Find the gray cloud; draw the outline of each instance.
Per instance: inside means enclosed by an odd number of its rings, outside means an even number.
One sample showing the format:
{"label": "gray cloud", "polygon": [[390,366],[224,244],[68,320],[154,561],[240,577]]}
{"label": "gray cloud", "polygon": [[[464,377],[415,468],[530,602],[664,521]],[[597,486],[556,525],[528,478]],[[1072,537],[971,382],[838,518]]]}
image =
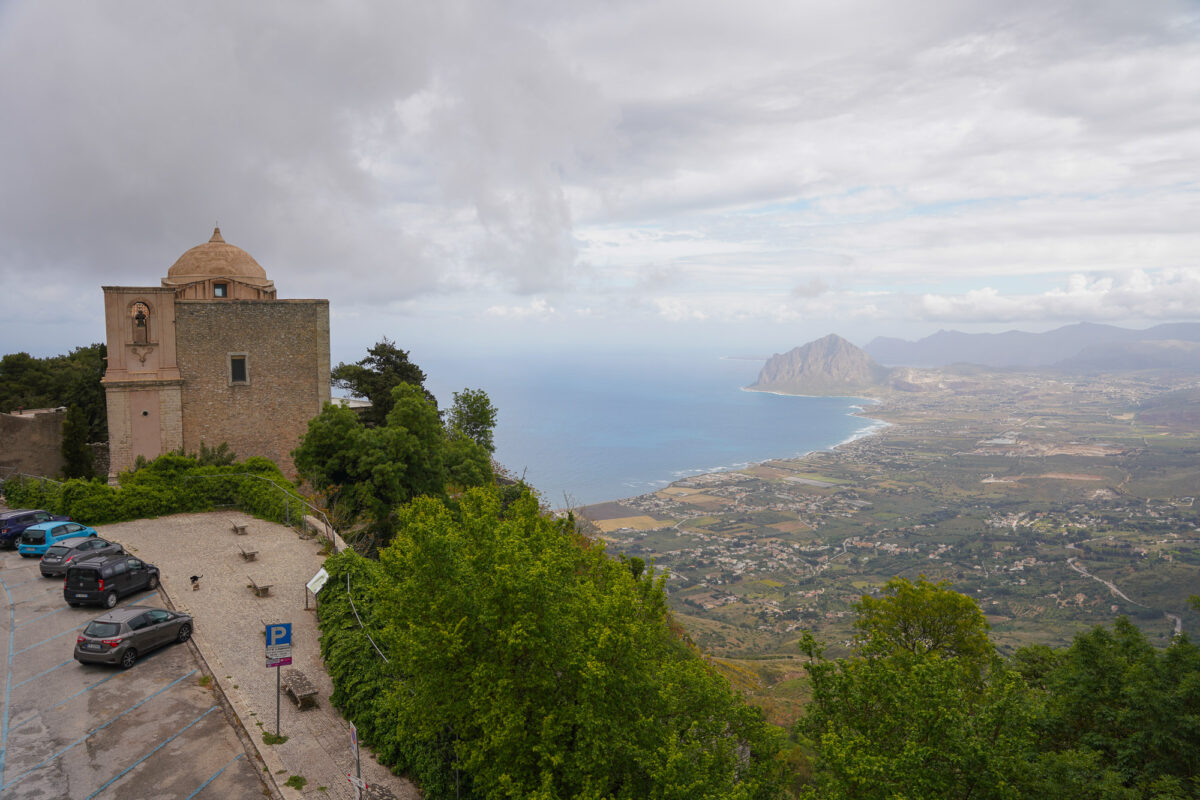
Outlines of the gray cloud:
{"label": "gray cloud", "polygon": [[[255,254],[286,296],[329,296],[352,316],[407,315],[420,306],[525,309],[699,320],[827,314],[833,319],[870,304],[873,314],[949,320],[981,311],[1006,319],[1007,305],[944,286],[970,281],[977,293],[1004,277],[1144,274],[1164,287],[1195,264],[1200,134],[1200,25],[1195,5],[1187,2],[853,2],[823,5],[622,0],[593,7],[534,1],[499,6],[474,0],[385,5],[358,0],[316,6],[266,2],[68,4],[59,0],[14,0],[0,8],[0,279],[27,303],[55,302],[77,316],[99,313],[96,291],[84,297],[71,287],[153,282],[218,219],[228,239]],[[1117,302],[1110,291],[1103,303],[1076,302],[1071,313],[1191,317],[1197,312],[1175,302]],[[29,274],[53,285],[26,288]]]}

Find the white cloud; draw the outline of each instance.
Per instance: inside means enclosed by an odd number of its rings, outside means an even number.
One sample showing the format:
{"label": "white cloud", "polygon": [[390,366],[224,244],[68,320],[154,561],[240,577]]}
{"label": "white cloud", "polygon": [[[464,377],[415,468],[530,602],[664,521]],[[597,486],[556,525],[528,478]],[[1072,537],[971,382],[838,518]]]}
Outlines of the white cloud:
{"label": "white cloud", "polygon": [[[325,296],[355,320],[381,313],[427,317],[468,305],[497,320],[587,316],[627,325],[862,318],[1008,321],[1020,313],[1129,319],[1197,318],[1187,277],[1200,251],[1200,52],[1200,16],[1186,0],[1102,3],[1087,0],[800,4],[752,0],[734,6],[705,0],[621,0],[597,6],[528,0],[502,7],[477,0],[382,5],[361,0],[298,8],[280,1],[145,5],[119,0],[95,8],[53,0],[10,0],[0,16],[0,279],[18,307],[35,306],[28,275],[67,286],[155,283],[181,251],[206,239],[212,222],[259,260],[285,296]],[[35,324],[12,328],[18,347],[64,335]],[[100,331],[98,291],[88,320],[81,327]],[[1089,275],[1083,289],[1067,289],[1071,274]],[[1063,285],[1061,298],[1041,291],[1049,279]],[[1151,289],[1138,290],[1134,270],[1143,270]]]}
{"label": "white cloud", "polygon": [[1200,305],[1200,270],[1169,270],[1158,272],[1135,270],[1118,276],[1090,276],[1079,274],[1071,275],[1065,285],[1039,294],[1004,294],[992,288],[974,290],[958,295],[925,294],[919,298],[919,312],[925,318],[933,320],[1010,322],[1040,320],[1105,320],[1194,318]]}
{"label": "white cloud", "polygon": [[485,313],[495,317],[519,319],[532,318],[545,318],[554,316],[558,313],[544,298],[535,298],[525,305],[513,306],[490,306]]}

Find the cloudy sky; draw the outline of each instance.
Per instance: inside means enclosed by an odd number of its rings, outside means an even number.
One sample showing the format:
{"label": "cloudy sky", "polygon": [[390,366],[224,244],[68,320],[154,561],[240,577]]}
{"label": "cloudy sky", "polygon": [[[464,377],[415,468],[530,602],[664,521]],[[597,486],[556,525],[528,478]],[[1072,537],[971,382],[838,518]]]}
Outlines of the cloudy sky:
{"label": "cloudy sky", "polygon": [[5,0],[0,5],[0,350],[50,354],[102,338],[101,284],[155,285],[182,251],[209,238],[213,224],[262,263],[283,297],[326,297],[332,301],[334,360],[353,360],[383,334],[418,352],[522,348],[712,347],[743,355],[781,351],[834,330],[862,345],[875,335],[922,336],[941,328],[1043,330],[1080,319],[1138,326],[1200,316],[1200,4],[1165,0],[729,2],[695,0],[342,2],[238,2]]}

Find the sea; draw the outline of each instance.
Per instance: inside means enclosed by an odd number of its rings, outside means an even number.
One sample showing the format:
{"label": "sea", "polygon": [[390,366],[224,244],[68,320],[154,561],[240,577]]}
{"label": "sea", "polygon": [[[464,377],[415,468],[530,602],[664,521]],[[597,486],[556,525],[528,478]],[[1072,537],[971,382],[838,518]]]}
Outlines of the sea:
{"label": "sea", "polygon": [[692,475],[735,469],[770,459],[794,457],[831,447],[870,433],[883,423],[853,414],[872,402],[863,398],[791,396],[743,390],[756,379],[763,360],[691,354],[670,356],[641,354],[528,356],[518,359],[472,356],[442,356],[419,363],[428,376],[426,383],[444,409],[452,403],[452,392],[468,388],[485,390],[498,412],[495,459],[542,493],[545,502],[557,509],[627,498],[650,492]]}

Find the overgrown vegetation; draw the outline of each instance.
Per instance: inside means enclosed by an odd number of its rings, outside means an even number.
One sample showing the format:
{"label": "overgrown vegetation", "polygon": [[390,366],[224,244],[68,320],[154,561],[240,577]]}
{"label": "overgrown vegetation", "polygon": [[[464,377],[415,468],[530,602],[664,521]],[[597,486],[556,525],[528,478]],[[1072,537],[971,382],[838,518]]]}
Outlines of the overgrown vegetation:
{"label": "overgrown vegetation", "polygon": [[417,387],[425,398],[436,408],[436,398],[423,386],[427,376],[420,368],[409,360],[408,352],[396,347],[395,343],[385,337],[368,350],[368,355],[354,364],[340,363],[330,371],[333,385],[371,402],[370,406],[358,412],[366,426],[373,427],[385,425],[393,403],[392,390],[401,383]]}
{"label": "overgrown vegetation", "polygon": [[320,594],[322,653],[336,685],[333,698],[385,762],[417,779],[428,798],[771,798],[781,796],[780,735],[672,630],[660,576],[649,568],[637,578],[628,564],[608,557],[603,546],[577,536],[572,521],[547,518],[529,492],[505,509],[496,489],[471,489],[453,506],[426,496],[398,510],[394,540],[373,561],[347,551],[326,562],[331,578]]}
{"label": "overgrown vegetation", "polygon": [[102,342],[76,348],[67,354],[37,359],[25,352],[7,354],[0,358],[0,411],[12,413],[18,409],[72,407],[79,409],[82,414],[82,426],[86,432],[84,442],[107,441],[107,423],[105,393],[100,382],[106,367],[106,347]]}
{"label": "overgrown vegetation", "polygon": [[1070,648],[1056,651],[1041,645],[1023,648],[1006,662],[986,642],[987,624],[973,601],[941,585],[897,579],[888,583],[887,596],[860,603],[858,650],[853,657],[827,662],[810,636],[804,640],[814,694],[795,732],[812,756],[813,780],[803,791],[807,798],[1030,798],[1062,797],[1113,800],[1194,798],[1200,795],[1200,650],[1183,636],[1161,651],[1150,646],[1143,633],[1125,618],[1078,636]]}
{"label": "overgrown vegetation", "polygon": [[437,410],[419,386],[401,382],[391,389],[390,410],[382,424],[370,426],[350,409],[328,403],[310,425],[293,455],[297,472],[324,496],[342,530],[363,526],[357,543],[368,553],[387,543],[394,528],[394,508],[422,495],[446,499],[468,487],[487,485],[495,481],[490,456],[491,431],[485,423],[494,424],[495,412],[483,391],[457,393],[450,419],[468,424],[468,429],[444,426]]}
{"label": "overgrown vegetation", "polygon": [[14,477],[4,483],[4,496],[9,507],[41,508],[89,524],[100,524],[179,513],[198,513],[232,506],[258,517],[282,523],[294,522],[302,512],[304,499],[270,460],[257,457],[224,465],[202,464],[199,457],[170,452],[118,477],[117,487],[98,481],[74,479],[61,483]]}

